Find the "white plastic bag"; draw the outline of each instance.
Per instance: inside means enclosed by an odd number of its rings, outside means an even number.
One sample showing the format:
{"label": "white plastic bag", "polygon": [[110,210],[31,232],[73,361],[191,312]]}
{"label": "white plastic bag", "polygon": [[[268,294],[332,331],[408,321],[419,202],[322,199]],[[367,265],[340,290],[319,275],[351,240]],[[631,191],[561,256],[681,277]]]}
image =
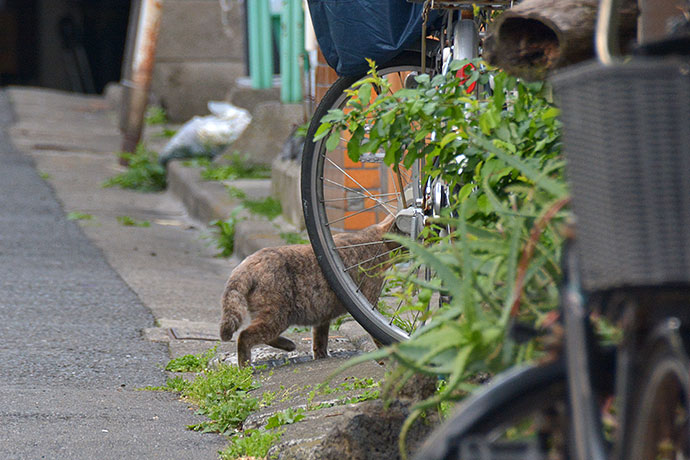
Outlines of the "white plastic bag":
{"label": "white plastic bag", "polygon": [[169,141],[159,156],[159,162],[164,166],[173,159],[194,158],[203,157],[211,159],[215,157],[239,137],[252,120],[249,112],[226,102],[210,101],[207,106],[212,115],[200,117],[196,116],[183,125],[180,129]]}

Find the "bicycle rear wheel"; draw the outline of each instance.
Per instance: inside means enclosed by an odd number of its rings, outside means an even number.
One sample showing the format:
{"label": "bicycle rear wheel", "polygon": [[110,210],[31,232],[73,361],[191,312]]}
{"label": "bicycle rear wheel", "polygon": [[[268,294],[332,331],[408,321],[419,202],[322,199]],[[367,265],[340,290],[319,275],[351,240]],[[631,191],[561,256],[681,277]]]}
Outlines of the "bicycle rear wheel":
{"label": "bicycle rear wheel", "polygon": [[639,390],[636,406],[632,411],[634,420],[631,432],[629,459],[634,460],[667,460],[690,459],[690,364],[687,352],[682,339],[674,341],[661,340],[654,344],[648,357],[643,363],[645,371],[637,386]]}
{"label": "bicycle rear wheel", "polygon": [[[331,87],[317,107],[307,132],[302,160],[301,183],[304,217],[310,240],[322,270],[330,285],[349,312],[372,336],[384,345],[407,339],[421,317],[420,312],[403,312],[394,292],[396,288],[385,279],[384,269],[389,266],[389,257],[393,249],[381,240],[337,245],[334,236],[343,233],[351,233],[382,222],[391,217],[421,194],[421,181],[418,168],[397,173],[383,163],[383,153],[363,155],[359,162],[352,162],[346,152],[347,139],[341,137],[339,145],[330,152],[326,147],[327,136],[317,142],[313,139],[322,118],[331,109],[344,109],[350,97],[346,91],[367,75],[356,77],[341,77]],[[421,54],[407,51],[376,71],[392,84],[392,90],[406,87],[421,70]]]}

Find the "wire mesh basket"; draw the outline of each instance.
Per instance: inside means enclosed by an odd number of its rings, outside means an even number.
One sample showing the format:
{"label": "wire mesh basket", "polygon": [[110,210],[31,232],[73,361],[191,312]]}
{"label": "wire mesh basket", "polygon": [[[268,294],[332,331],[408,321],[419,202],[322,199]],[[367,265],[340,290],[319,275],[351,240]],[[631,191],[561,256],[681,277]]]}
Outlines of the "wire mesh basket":
{"label": "wire mesh basket", "polygon": [[628,63],[606,67],[596,64],[588,64],[567,70],[553,79],[555,93],[562,110],[564,150],[567,162],[566,173],[572,188],[572,205],[576,216],[577,246],[581,261],[583,287],[589,290],[602,290],[627,286],[652,286],[690,282],[690,60],[656,59],[636,59]]}

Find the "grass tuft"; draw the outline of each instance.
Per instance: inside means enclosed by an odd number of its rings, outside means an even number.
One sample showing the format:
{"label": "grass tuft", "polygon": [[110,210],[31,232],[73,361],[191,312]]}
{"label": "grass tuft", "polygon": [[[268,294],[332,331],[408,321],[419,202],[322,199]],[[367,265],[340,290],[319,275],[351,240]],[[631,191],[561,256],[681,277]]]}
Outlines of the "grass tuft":
{"label": "grass tuft", "polygon": [[213,164],[209,162],[203,165],[205,169],[201,170],[201,176],[204,180],[213,181],[218,181],[231,180],[243,178],[260,179],[266,179],[271,177],[271,168],[267,166],[248,163],[245,157],[236,151],[235,153],[222,156],[228,160],[228,164],[222,165]]}
{"label": "grass tuft", "polygon": [[140,143],[137,147],[134,153],[121,152],[119,156],[128,164],[126,171],[108,179],[103,184],[104,187],[111,187],[116,186],[125,189],[130,189],[145,192],[154,192],[164,190],[167,184],[165,168],[158,163],[158,157],[157,153],[146,148],[144,144]]}

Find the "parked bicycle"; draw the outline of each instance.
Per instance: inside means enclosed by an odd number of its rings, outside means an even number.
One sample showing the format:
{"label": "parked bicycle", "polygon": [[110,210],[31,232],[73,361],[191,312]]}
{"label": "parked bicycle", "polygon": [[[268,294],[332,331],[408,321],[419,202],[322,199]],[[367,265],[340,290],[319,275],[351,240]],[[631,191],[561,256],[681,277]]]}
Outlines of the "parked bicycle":
{"label": "parked bicycle", "polygon": [[[562,339],[545,363],[515,368],[494,377],[490,385],[464,402],[455,414],[431,436],[415,457],[420,460],[449,459],[477,460],[500,459],[654,460],[690,458],[690,236],[687,230],[690,206],[690,123],[690,39],[688,34],[639,45],[636,54],[622,59],[615,47],[618,0],[601,0],[597,30],[597,50],[601,61],[568,69],[553,80],[562,111],[568,177],[572,187],[572,205],[577,219],[576,234],[564,248],[560,314],[562,319]],[[622,341],[616,345],[603,345],[596,337],[591,314],[601,314],[621,327]]]}
{"label": "parked bicycle", "polygon": [[[335,145],[328,145],[329,134],[319,132],[322,118],[332,109],[345,109],[360,81],[368,75],[363,72],[355,76],[340,77],[330,88],[317,107],[307,132],[302,160],[301,185],[304,216],[311,243],[324,273],[331,286],[353,317],[375,338],[383,344],[406,340],[425,316],[403,311],[401,302],[396,296],[396,287],[389,283],[383,287],[381,296],[374,305],[361,293],[355,275],[366,261],[354,266],[345,265],[340,253],[351,248],[337,248],[332,237],[334,233],[357,230],[381,221],[390,215],[395,216],[397,229],[415,238],[424,226],[427,218],[438,214],[441,208],[449,205],[449,196],[442,183],[429,181],[424,175],[422,165],[418,162],[408,168],[386,166],[383,152],[364,154],[357,162],[351,161],[346,152],[348,139],[340,137]],[[436,15],[423,35],[429,37],[414,49],[406,50],[388,62],[378,64],[377,73],[389,83],[392,91],[415,86],[415,77],[423,73],[433,75],[446,72],[450,61],[475,58],[479,54],[481,40],[492,11],[509,7],[512,1],[435,1],[425,1],[425,15]],[[430,278],[430,270],[418,267],[414,276]],[[388,257],[388,252],[381,252],[380,257]],[[366,133],[360,142],[367,142]],[[430,302],[438,304],[438,297]],[[318,132],[322,137],[315,141]],[[372,97],[377,96],[374,88]]]}

